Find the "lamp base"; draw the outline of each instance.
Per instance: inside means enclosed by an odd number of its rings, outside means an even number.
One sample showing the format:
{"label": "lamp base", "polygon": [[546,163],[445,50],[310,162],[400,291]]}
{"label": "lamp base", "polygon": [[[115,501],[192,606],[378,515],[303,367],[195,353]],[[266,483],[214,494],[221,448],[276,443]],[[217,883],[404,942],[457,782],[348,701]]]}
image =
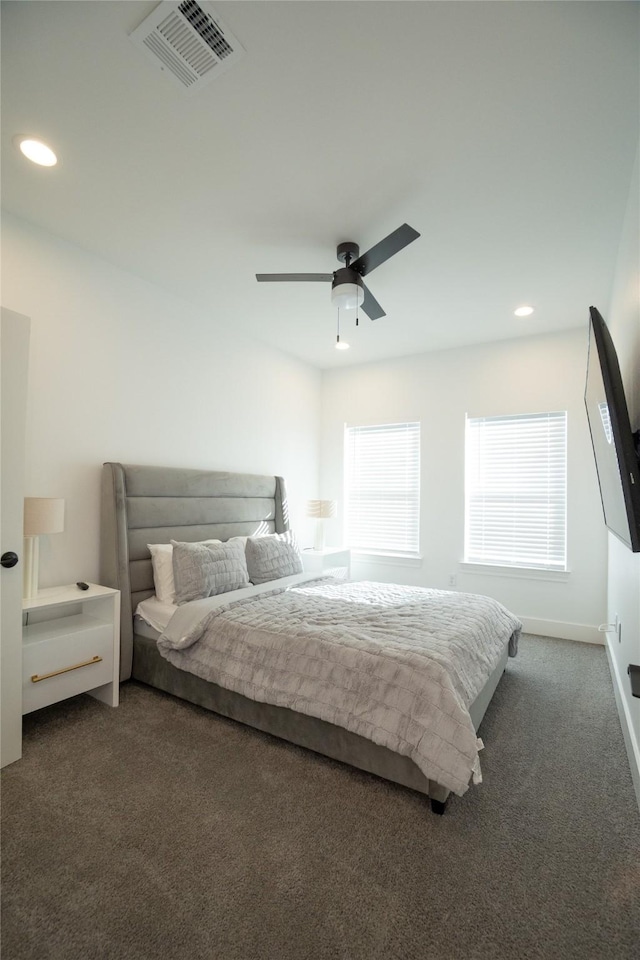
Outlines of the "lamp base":
{"label": "lamp base", "polygon": [[24,537],[24,558],[23,581],[23,599],[31,599],[37,597],[38,591],[39,546],[39,536]]}
{"label": "lamp base", "polygon": [[324,523],[323,519],[318,519],[316,522],[314,549],[317,552],[322,552],[324,549]]}

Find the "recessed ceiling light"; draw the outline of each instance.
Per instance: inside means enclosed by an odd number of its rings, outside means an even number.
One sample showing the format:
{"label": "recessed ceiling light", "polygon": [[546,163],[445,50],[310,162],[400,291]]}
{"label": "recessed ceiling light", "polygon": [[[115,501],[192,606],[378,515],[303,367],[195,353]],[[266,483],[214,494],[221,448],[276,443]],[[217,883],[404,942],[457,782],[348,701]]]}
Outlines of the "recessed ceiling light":
{"label": "recessed ceiling light", "polygon": [[49,167],[57,164],[57,158],[53,150],[41,141],[32,138],[20,137],[17,140],[17,144],[23,155],[36,164]]}
{"label": "recessed ceiling light", "polygon": [[519,307],[514,311],[514,315],[519,317],[523,317],[531,315],[534,311],[533,307],[525,305]]}

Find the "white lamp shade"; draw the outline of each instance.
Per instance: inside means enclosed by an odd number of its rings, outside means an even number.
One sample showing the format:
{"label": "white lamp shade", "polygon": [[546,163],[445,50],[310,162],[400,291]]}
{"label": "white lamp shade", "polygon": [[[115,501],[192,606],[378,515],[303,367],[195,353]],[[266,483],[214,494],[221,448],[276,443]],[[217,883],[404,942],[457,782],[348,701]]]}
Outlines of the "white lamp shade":
{"label": "white lamp shade", "polygon": [[337,502],[332,500],[309,500],[307,503],[307,516],[317,519],[326,519],[335,517],[337,514]]}
{"label": "white lamp shade", "polygon": [[355,283],[341,283],[332,288],[331,296],[333,305],[341,309],[354,309],[362,304],[364,299],[364,288]]}
{"label": "white lamp shade", "polygon": [[52,498],[35,498],[27,497],[24,501],[24,537],[31,537],[46,534],[64,532],[64,499]]}

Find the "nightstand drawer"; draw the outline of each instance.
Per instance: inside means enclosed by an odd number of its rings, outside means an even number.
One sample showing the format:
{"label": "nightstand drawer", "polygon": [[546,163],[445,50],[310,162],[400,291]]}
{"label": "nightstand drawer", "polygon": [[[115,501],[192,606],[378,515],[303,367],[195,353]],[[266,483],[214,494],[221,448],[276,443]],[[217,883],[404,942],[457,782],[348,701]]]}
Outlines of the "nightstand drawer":
{"label": "nightstand drawer", "polygon": [[23,714],[58,701],[109,683],[113,680],[113,625],[83,614],[24,626],[23,637]]}

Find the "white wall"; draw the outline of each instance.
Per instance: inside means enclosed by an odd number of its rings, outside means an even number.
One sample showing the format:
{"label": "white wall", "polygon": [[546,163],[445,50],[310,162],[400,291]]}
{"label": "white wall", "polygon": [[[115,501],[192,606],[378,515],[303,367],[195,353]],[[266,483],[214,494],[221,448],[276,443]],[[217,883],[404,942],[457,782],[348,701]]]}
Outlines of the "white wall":
{"label": "white wall", "polygon": [[[457,575],[457,589],[494,596],[525,620],[526,629],[541,633],[599,642],[597,627],[605,619],[606,538],[583,398],[586,367],[588,310],[586,303],[584,329],[463,349],[432,353],[323,374],[323,400],[321,496],[343,501],[343,424],[369,424],[419,419],[422,425],[421,534],[422,563],[355,562],[352,569],[356,577],[411,583],[447,589],[451,572]],[[464,417],[540,412],[568,410],[568,557],[571,574],[563,581],[473,574],[460,570],[464,544]],[[327,525],[327,541],[340,542],[341,530],[338,520]]]}
{"label": "white wall", "polygon": [[[608,633],[607,646],[620,716],[639,804],[640,800],[640,699],[632,697],[627,669],[629,663],[640,664],[640,554],[635,554],[609,533],[608,622],[613,622],[616,614],[621,620],[621,638]],[[606,319],[618,354],[632,428],[640,430],[640,200],[639,193],[640,171],[640,149],[639,145],[620,244],[611,304]]]}
{"label": "white wall", "polygon": [[214,313],[202,311],[119,269],[8,214],[2,214],[2,305],[31,317],[31,343],[27,420],[26,495],[62,497],[66,500],[65,533],[41,538],[40,587],[98,578],[99,496],[102,461],[111,461],[280,474],[287,479],[294,527],[305,533],[304,500],[317,495],[320,373],[295,359],[224,330]]}

